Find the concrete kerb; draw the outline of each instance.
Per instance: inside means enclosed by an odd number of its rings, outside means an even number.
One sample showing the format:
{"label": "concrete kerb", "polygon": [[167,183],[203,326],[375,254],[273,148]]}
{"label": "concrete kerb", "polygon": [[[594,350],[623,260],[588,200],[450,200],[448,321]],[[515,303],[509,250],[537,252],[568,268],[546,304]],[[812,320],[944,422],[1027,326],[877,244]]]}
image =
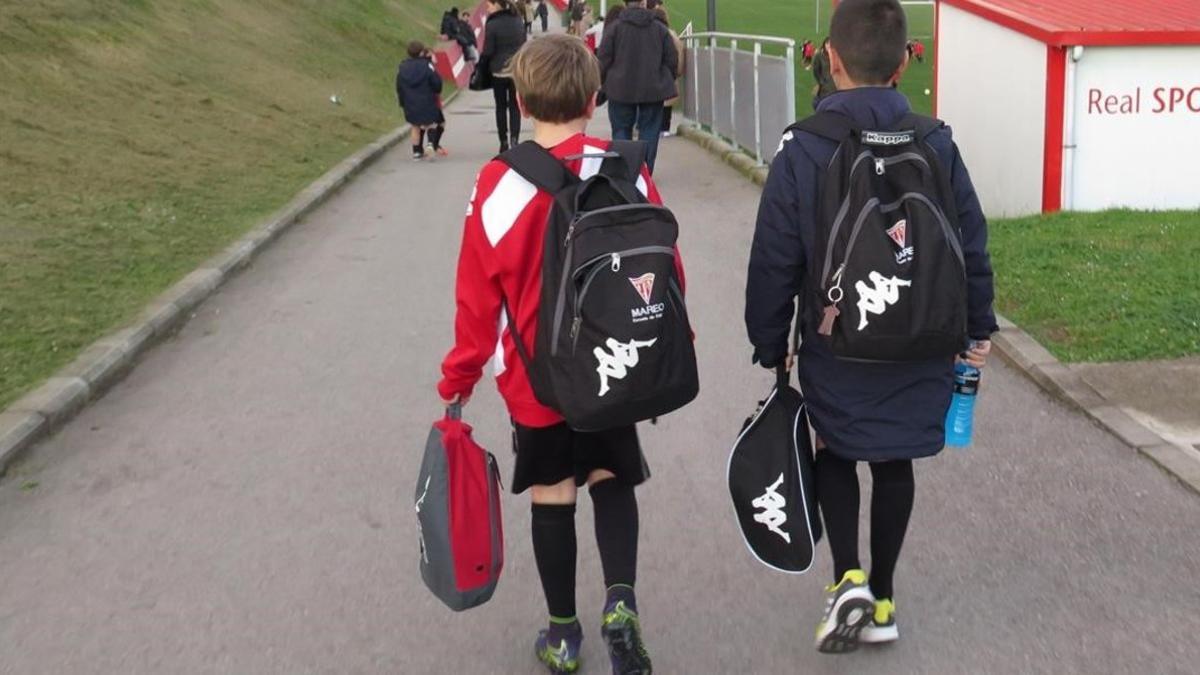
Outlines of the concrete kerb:
{"label": "concrete kerb", "polygon": [[[135,366],[137,358],[160,340],[172,333],[190,318],[194,310],[281,234],[315,209],[407,136],[410,126],[402,125],[356,152],[298,193],[289,203],[150,302],[132,324],[99,339],[73,361],[36,389],[0,412],[0,476],[24,452],[68,421],[92,400],[106,392]],[[445,98],[447,105],[457,97],[458,91]]]}
{"label": "concrete kerb", "polygon": [[[993,344],[1001,358],[1057,398],[1079,409],[1123,442],[1150,459],[1193,491],[1200,495],[1200,463],[1180,449],[1134,418],[1094,389],[1031,336],[1005,317],[997,316],[1000,331],[993,336]],[[708,150],[761,186],[765,184],[768,169],[750,161],[750,167],[730,157],[730,152],[751,159],[693,123],[680,126],[680,135]]]}

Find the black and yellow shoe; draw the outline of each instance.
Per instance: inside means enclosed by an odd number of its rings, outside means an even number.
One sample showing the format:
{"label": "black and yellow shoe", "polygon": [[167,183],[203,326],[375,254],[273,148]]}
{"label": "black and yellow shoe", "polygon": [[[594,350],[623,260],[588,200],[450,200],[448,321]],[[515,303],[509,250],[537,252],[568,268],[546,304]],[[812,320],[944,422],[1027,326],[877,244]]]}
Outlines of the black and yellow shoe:
{"label": "black and yellow shoe", "polygon": [[602,625],[602,635],[608,649],[614,675],[652,675],[652,664],[642,639],[638,614],[629,608],[624,601],[617,601],[608,606],[603,614]]}
{"label": "black and yellow shoe", "polygon": [[867,577],[864,571],[860,569],[846,571],[840,582],[826,588],[828,594],[825,614],[816,631],[816,647],[820,652],[834,654],[853,652],[858,648],[861,630],[871,621],[875,608],[875,600],[867,584]]}
{"label": "black and yellow shoe", "polygon": [[874,613],[871,621],[862,631],[859,638],[860,642],[870,644],[881,644],[893,642],[899,640],[899,633],[896,618],[896,608],[893,599],[882,599],[876,601]]}

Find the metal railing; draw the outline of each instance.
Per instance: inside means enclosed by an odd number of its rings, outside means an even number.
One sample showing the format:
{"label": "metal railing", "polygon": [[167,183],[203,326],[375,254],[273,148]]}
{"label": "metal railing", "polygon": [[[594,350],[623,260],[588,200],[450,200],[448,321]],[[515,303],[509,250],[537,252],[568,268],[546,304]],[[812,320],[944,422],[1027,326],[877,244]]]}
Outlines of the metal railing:
{"label": "metal railing", "polygon": [[[795,41],[789,38],[716,32],[688,33],[681,35],[687,49],[687,62],[683,88],[684,116],[753,155],[759,163],[769,162],[775,153],[776,141],[786,127],[795,120]],[[784,56],[764,54],[764,44],[783,48]]]}

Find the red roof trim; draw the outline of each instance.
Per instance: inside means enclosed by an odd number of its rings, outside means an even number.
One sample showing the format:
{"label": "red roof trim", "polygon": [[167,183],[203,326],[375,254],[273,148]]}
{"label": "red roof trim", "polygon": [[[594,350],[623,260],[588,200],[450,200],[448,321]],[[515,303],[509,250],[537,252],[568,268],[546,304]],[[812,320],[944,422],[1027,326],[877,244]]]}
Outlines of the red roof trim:
{"label": "red roof trim", "polygon": [[1132,28],[1128,30],[1064,30],[1059,26],[1023,14],[1016,10],[990,0],[939,0],[941,2],[971,13],[1053,46],[1135,46],[1158,45],[1200,45],[1200,27],[1189,27],[1178,30],[1141,30]]}

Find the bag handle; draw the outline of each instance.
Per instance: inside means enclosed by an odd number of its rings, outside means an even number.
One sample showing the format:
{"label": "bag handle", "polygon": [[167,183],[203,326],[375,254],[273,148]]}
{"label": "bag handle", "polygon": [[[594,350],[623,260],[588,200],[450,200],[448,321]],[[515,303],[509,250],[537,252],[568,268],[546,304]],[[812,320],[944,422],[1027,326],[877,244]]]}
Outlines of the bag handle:
{"label": "bag handle", "polygon": [[[795,301],[796,308],[794,325],[792,327],[792,331],[790,347],[790,353],[794,358],[798,353],[801,335],[800,334],[801,325],[800,320],[800,314],[801,308],[799,295]],[[781,389],[790,385],[790,371],[786,356],[784,361],[776,366],[777,387]]]}
{"label": "bag handle", "polygon": [[460,421],[462,415],[463,405],[460,401],[456,401],[446,406],[446,419],[456,421]]}

